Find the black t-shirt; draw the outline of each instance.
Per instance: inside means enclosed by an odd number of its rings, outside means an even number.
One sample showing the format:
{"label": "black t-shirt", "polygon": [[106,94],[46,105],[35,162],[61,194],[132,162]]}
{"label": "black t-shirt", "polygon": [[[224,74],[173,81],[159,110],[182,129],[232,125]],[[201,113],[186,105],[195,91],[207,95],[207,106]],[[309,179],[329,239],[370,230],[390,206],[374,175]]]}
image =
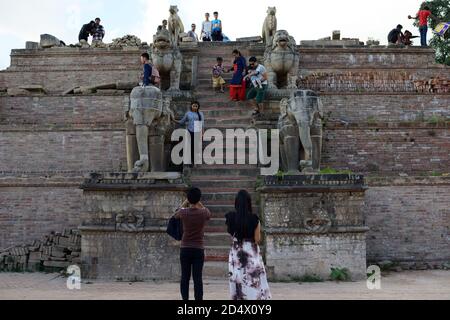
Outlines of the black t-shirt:
{"label": "black t-shirt", "polygon": [[80,39],[87,39],[92,31],[93,31],[93,28],[91,24],[85,24],[80,31],[79,36]]}
{"label": "black t-shirt", "polygon": [[232,236],[236,238],[241,241],[244,240],[250,240],[255,241],[254,236],[257,228],[260,222],[260,220],[258,216],[254,214],[248,215],[246,219],[245,227],[242,235],[241,230],[237,230],[235,222],[235,218],[236,212],[231,212],[226,215],[227,232]]}
{"label": "black t-shirt", "polygon": [[391,43],[397,43],[397,42],[399,38],[402,33],[399,29],[396,28],[391,31],[388,36],[388,42]]}

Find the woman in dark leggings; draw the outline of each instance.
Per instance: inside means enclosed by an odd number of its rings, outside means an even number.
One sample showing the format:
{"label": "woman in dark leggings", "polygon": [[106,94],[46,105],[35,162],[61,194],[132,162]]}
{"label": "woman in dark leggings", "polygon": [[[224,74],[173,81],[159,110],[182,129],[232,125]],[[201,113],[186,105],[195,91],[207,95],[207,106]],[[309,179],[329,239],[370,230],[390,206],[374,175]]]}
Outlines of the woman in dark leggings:
{"label": "woman in dark leggings", "polygon": [[182,220],[183,230],[183,238],[181,243],[180,256],[181,269],[182,273],[180,287],[182,297],[184,301],[189,300],[189,283],[192,275],[194,282],[195,300],[199,301],[203,300],[203,289],[202,274],[205,256],[204,251],[204,231],[207,221],[211,219],[211,212],[201,204],[201,191],[197,188],[192,188],[188,193],[186,201],[182,205],[174,218]]}

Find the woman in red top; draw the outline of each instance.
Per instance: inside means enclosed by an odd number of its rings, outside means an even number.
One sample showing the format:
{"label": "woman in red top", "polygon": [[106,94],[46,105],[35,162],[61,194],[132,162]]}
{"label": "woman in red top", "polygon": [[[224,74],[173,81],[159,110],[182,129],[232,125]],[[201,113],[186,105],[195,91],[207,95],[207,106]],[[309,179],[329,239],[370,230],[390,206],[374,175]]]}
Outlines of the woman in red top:
{"label": "woman in red top", "polygon": [[434,20],[438,20],[431,12],[428,6],[426,5],[417,13],[416,17],[408,16],[409,19],[419,19],[419,29],[421,37],[421,46],[426,48],[427,44],[428,22],[428,20],[429,16],[430,17]]}

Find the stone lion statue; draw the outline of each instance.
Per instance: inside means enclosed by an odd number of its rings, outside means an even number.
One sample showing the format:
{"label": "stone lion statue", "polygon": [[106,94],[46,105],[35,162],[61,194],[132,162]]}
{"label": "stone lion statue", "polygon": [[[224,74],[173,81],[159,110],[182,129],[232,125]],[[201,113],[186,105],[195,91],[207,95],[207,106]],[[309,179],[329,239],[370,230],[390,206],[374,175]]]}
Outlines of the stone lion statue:
{"label": "stone lion statue", "polygon": [[170,84],[169,91],[180,91],[180,80],[182,68],[182,56],[179,48],[175,46],[171,43],[169,31],[166,29],[159,29],[153,39],[153,44],[151,48],[151,62],[159,71],[162,81],[170,78]]}
{"label": "stone lion statue", "polygon": [[297,89],[297,74],[299,67],[299,53],[297,49],[296,43],[294,38],[290,36],[288,32],[284,30],[280,30],[275,33],[272,43],[272,46],[267,48],[264,59],[265,61],[264,66],[266,67],[268,74],[269,88],[275,89],[284,87],[288,89]]}
{"label": "stone lion statue", "polygon": [[162,93],[157,87],[151,86],[134,88],[130,96],[130,104],[125,113],[125,119],[127,123],[127,150],[128,168],[129,172],[137,173],[142,172],[165,172],[164,153],[164,148],[165,132],[168,128],[167,122],[174,120],[173,113],[170,108],[170,98],[163,99]]}
{"label": "stone lion statue", "polygon": [[173,45],[174,46],[178,46],[178,43],[180,38],[180,34],[185,32],[184,31],[184,26],[179,16],[178,15],[178,11],[179,11],[177,6],[170,6],[169,13],[170,11],[170,16],[168,20],[168,30],[170,34],[170,40]]}
{"label": "stone lion statue", "polygon": [[271,46],[273,42],[273,38],[276,32],[277,28],[276,7],[268,7],[267,16],[264,22],[262,34],[263,41],[266,45],[267,46]]}

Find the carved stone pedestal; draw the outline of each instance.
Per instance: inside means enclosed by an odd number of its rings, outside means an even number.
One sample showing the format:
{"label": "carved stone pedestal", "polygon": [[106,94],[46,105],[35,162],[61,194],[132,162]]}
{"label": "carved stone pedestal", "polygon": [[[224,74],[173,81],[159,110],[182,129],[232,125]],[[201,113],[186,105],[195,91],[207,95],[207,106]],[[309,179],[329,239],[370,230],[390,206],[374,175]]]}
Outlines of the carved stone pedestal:
{"label": "carved stone pedestal", "polygon": [[269,176],[265,178],[263,186],[259,190],[261,197],[261,211],[264,222],[265,237],[266,259],[269,274],[274,280],[295,280],[307,276],[317,276],[325,280],[329,279],[332,268],[348,269],[352,280],[358,280],[366,278],[366,233],[368,229],[365,225],[363,212],[364,198],[366,188],[363,176],[351,175],[301,175],[297,176],[286,176],[282,178]]}
{"label": "carved stone pedestal", "polygon": [[92,174],[86,180],[82,186],[86,203],[87,212],[80,228],[82,236],[82,275],[84,279],[96,279],[129,281],[158,279],[175,280],[179,279],[179,244],[165,233],[168,220],[184,200],[187,187],[183,182],[179,173],[150,173],[134,174],[119,173],[115,174]]}

